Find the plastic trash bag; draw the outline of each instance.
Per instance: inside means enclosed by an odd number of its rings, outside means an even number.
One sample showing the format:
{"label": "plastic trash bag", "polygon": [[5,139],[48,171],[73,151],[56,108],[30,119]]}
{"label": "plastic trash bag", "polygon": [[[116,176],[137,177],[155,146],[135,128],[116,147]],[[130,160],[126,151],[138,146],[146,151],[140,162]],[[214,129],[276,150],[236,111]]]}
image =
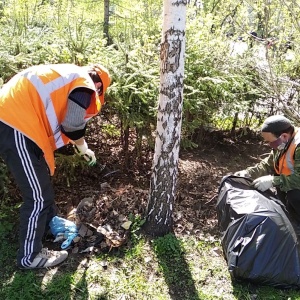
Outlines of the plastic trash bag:
{"label": "plastic trash bag", "polygon": [[300,288],[300,266],[298,237],[297,236],[283,204],[275,196],[271,191],[264,192],[260,192],[254,189],[251,185],[252,180],[245,178],[233,176],[227,176],[222,179],[219,190],[216,209],[220,228],[223,233],[222,241],[223,252],[228,265],[228,269],[232,278],[238,280],[245,280],[253,283],[283,288]]}
{"label": "plastic trash bag", "polygon": [[69,220],[56,216],[54,217],[53,217],[49,224],[51,232],[55,237],[55,238],[54,242],[58,242],[64,240],[62,244],[61,243],[61,248],[64,249],[68,248],[71,244],[73,240],[78,234],[78,230],[76,224]]}

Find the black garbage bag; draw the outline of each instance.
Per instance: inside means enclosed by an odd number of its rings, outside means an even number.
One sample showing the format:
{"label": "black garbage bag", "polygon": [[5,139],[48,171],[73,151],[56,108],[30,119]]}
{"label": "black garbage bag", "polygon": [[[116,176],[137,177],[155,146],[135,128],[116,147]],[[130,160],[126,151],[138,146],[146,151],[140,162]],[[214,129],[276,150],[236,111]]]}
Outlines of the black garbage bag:
{"label": "black garbage bag", "polygon": [[219,188],[218,199],[216,208],[218,217],[219,226],[223,233],[222,242],[223,251],[231,277],[236,280],[246,280],[253,283],[282,288],[300,288],[300,268],[299,245],[296,233],[284,206],[270,190],[263,193],[256,190],[251,186],[251,179],[234,176],[228,176],[223,178]]}

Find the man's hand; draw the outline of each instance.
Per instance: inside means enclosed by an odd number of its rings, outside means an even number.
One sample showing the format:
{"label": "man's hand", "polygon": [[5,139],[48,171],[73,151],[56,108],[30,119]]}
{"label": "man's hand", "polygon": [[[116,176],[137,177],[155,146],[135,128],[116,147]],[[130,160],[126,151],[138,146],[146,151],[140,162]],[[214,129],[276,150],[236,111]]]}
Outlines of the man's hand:
{"label": "man's hand", "polygon": [[235,176],[246,177],[250,178],[250,176],[246,170],[242,170],[234,173]]}
{"label": "man's hand", "polygon": [[87,144],[84,140],[84,142],[82,145],[74,144],[74,149],[77,155],[81,156],[82,157],[87,161],[89,166],[94,166],[96,163],[96,159],[95,155],[93,151],[89,149]]}
{"label": "man's hand", "polygon": [[273,180],[274,176],[270,175],[266,175],[258,178],[253,181],[252,185],[257,189],[263,192],[269,189],[273,186]]}

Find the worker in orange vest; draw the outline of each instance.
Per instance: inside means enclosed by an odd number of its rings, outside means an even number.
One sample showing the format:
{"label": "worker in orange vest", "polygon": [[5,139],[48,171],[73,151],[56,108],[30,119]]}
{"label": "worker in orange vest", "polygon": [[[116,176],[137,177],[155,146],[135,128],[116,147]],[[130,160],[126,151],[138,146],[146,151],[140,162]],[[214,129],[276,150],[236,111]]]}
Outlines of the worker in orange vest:
{"label": "worker in orange vest", "polygon": [[82,67],[71,64],[56,64],[54,65],[40,65],[31,67],[17,74],[6,83],[0,90],[0,155],[10,170],[22,194],[23,202],[20,212],[20,229],[19,233],[20,247],[18,252],[17,263],[20,268],[30,269],[52,267],[64,261],[68,255],[68,251],[50,251],[42,246],[42,238],[49,223],[56,214],[53,189],[50,175],[54,174],[55,166],[54,151],[70,142],[74,144],[75,152],[87,160],[89,165],[94,165],[96,161],[95,154],[88,146],[84,138],[87,122],[92,117],[98,114],[104,102],[104,94],[110,83],[109,73],[105,67],[96,64]]}
{"label": "worker in orange vest", "polygon": [[274,115],[267,118],[263,123],[261,129],[261,135],[265,142],[267,142],[272,149],[268,156],[253,166],[251,166],[243,170],[236,172],[235,175],[245,177],[251,177],[253,180],[253,187],[263,192],[271,188],[275,188],[278,198],[285,204],[288,211],[293,219],[300,222],[300,146],[300,129],[294,126],[291,121],[282,115]]}

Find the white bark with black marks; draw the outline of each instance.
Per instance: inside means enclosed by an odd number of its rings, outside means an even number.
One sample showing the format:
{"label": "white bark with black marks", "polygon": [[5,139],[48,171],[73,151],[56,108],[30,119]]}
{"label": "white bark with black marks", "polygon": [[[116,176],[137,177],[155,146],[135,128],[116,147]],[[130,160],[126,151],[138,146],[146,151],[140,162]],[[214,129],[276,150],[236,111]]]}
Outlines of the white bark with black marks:
{"label": "white bark with black marks", "polygon": [[184,64],[185,42],[186,10],[187,1],[170,1],[164,0],[164,17],[162,39],[160,55],[161,63],[160,93],[157,117],[157,126],[155,150],[153,165],[153,169],[150,184],[150,192],[147,210],[147,221],[145,225],[145,231],[154,236],[160,236],[172,231],[172,215],[176,190],[176,185],[178,174],[178,167],[181,127],[182,120],[183,90]]}

